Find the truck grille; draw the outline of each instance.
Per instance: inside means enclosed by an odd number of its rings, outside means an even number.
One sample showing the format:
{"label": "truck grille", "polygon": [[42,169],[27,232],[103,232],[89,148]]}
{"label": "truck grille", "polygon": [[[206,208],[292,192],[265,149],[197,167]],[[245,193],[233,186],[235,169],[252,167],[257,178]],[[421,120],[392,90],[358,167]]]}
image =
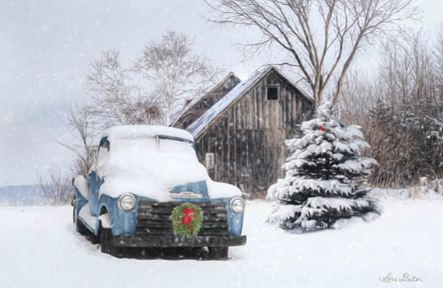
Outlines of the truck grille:
{"label": "truck grille", "polygon": [[[139,202],[136,230],[136,236],[169,236],[173,235],[172,222],[170,218],[172,210],[181,203],[169,202],[163,203]],[[228,236],[227,212],[224,204],[202,203],[192,203],[201,207],[203,214],[203,221],[202,226],[199,232],[199,236]]]}

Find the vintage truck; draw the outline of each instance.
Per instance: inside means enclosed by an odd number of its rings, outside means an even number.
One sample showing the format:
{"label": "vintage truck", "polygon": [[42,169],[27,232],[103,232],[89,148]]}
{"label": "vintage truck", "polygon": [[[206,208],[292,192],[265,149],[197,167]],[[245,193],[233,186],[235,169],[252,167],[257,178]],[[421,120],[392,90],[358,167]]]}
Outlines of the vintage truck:
{"label": "vintage truck", "polygon": [[120,257],[125,257],[125,251],[132,250],[150,251],[187,248],[200,249],[206,258],[227,258],[229,246],[245,245],[247,236],[241,235],[245,203],[238,188],[229,184],[212,181],[208,175],[207,170],[197,159],[192,135],[185,130],[159,126],[136,125],[113,127],[104,132],[100,140],[95,162],[90,170],[88,177],[78,176],[73,180],[75,193],[73,203],[73,218],[77,231],[101,243],[101,251]]}

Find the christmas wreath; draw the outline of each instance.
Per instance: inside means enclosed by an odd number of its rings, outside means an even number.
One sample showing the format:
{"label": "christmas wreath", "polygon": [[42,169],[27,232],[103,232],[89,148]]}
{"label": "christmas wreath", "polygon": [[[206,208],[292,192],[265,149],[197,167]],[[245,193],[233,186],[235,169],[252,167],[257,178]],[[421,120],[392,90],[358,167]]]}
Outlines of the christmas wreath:
{"label": "christmas wreath", "polygon": [[183,204],[176,206],[173,210],[170,218],[172,222],[173,231],[175,235],[180,236],[197,236],[202,224],[203,214],[202,210],[199,206],[189,203],[183,203]]}

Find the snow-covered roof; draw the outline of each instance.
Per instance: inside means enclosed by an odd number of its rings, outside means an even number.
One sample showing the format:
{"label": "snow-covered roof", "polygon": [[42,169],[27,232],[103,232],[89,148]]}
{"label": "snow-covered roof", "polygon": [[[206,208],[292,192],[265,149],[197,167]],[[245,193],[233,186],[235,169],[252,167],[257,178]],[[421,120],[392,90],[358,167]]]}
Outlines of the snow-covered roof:
{"label": "snow-covered roof", "polygon": [[114,139],[124,139],[147,138],[151,138],[156,136],[160,136],[175,137],[185,139],[193,142],[193,136],[188,132],[184,130],[176,128],[165,126],[141,125],[123,125],[121,126],[115,126],[108,129],[103,133],[102,137],[108,137]]}
{"label": "snow-covered roof", "polygon": [[[109,150],[104,149],[99,153],[95,167],[97,173],[101,179],[106,179],[100,187],[100,192],[115,198],[124,193],[131,193],[159,201],[172,201],[170,190],[177,186],[203,181],[208,185],[208,194],[211,199],[220,198],[228,198],[242,195],[237,187],[228,184],[215,182],[211,180],[205,167],[199,162],[193,145],[182,141],[166,140],[155,141],[154,136],[166,136],[193,141],[192,135],[187,131],[175,128],[160,126],[135,125],[133,126],[118,126],[108,129],[103,136],[107,136],[111,144]],[[79,188],[82,184],[77,179],[74,184]]]}
{"label": "snow-covered roof", "polygon": [[233,77],[239,80],[240,82],[240,78],[232,72],[229,72],[225,77],[212,86],[210,88],[207,92],[203,93],[200,95],[193,98],[183,109],[178,115],[173,116],[173,120],[171,124],[171,126],[173,126],[189,111],[193,108],[193,106],[208,96],[216,90],[226,83],[229,78]]}
{"label": "snow-covered roof", "polygon": [[195,137],[201,134],[210,123],[221,113],[229,107],[229,106],[246,93],[258,82],[270,71],[273,70],[280,74],[284,78],[293,86],[302,93],[302,95],[310,101],[313,101],[311,97],[310,97],[300,89],[286,76],[281,71],[281,70],[274,66],[268,66],[257,70],[250,78],[236,85],[233,89],[217,102],[201,116],[186,128]]}

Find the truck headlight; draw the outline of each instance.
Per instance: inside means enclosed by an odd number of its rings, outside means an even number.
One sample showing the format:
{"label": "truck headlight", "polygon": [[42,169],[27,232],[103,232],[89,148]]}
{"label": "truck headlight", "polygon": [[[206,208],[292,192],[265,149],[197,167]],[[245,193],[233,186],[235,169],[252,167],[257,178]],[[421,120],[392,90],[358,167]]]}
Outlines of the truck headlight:
{"label": "truck headlight", "polygon": [[121,209],[127,212],[133,209],[135,209],[134,208],[136,204],[136,199],[134,195],[129,193],[128,193],[120,196],[118,200],[118,204],[120,208]]}
{"label": "truck headlight", "polygon": [[239,213],[243,211],[245,207],[245,202],[242,198],[238,197],[234,197],[236,198],[231,199],[230,204],[231,209],[236,213]]}

